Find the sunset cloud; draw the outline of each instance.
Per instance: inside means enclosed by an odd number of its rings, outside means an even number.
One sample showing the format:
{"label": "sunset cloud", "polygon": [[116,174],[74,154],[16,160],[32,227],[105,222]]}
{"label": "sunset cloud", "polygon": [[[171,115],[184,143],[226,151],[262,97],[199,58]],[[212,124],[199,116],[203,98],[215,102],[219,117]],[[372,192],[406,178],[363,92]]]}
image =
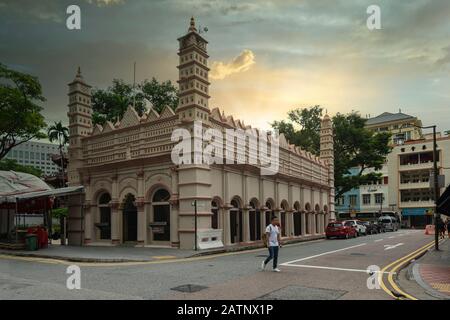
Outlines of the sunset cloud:
{"label": "sunset cloud", "polygon": [[245,49],[236,57],[231,61],[226,63],[219,61],[213,62],[211,67],[210,78],[212,79],[219,80],[223,79],[232,74],[244,72],[248,70],[255,62],[255,55],[251,50]]}

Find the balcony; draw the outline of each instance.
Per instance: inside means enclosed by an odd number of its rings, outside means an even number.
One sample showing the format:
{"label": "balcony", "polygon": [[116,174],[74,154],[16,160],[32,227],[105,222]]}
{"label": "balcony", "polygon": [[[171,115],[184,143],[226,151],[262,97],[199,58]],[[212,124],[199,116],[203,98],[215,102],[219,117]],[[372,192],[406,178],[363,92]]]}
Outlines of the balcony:
{"label": "balcony", "polygon": [[430,171],[433,167],[433,163],[432,161],[430,162],[416,163],[400,164],[399,169],[399,171],[420,170],[423,170],[430,169]]}
{"label": "balcony", "polygon": [[400,183],[399,188],[399,190],[419,189],[426,189],[430,187],[430,182],[428,181],[424,182],[416,182]]}
{"label": "balcony", "polygon": [[402,208],[408,208],[425,207],[433,207],[435,204],[433,200],[429,200],[427,201],[401,201],[399,207]]}

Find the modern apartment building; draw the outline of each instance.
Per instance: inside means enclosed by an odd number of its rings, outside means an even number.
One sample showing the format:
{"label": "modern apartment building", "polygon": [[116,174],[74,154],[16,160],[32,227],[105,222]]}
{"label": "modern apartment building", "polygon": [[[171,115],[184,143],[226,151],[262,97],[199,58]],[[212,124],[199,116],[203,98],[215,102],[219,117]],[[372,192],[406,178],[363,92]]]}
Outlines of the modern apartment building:
{"label": "modern apartment building", "polygon": [[[433,140],[428,138],[414,141],[408,141],[401,145],[395,146],[388,157],[389,185],[389,204],[401,211],[403,223],[410,227],[420,227],[432,223],[435,201],[434,193],[430,181],[433,168]],[[437,140],[438,160],[438,166],[439,174],[445,176],[445,186],[450,182],[450,141],[450,137],[441,137],[439,134]],[[440,189],[441,194],[444,189]]]}
{"label": "modern apartment building", "polygon": [[34,167],[40,169],[44,175],[51,175],[59,172],[58,166],[52,161],[52,155],[59,154],[59,150],[58,145],[50,143],[39,142],[35,141],[28,141],[13,148],[6,156],[7,159],[13,159],[17,161],[17,163]]}
{"label": "modern apartment building", "polygon": [[422,126],[421,120],[416,117],[402,113],[400,109],[398,113],[393,113],[385,112],[375,117],[367,119],[366,123],[366,127],[375,131],[376,132],[389,132],[392,134],[392,138],[391,142],[395,145],[400,141],[418,140],[423,138],[422,130],[416,126]]}

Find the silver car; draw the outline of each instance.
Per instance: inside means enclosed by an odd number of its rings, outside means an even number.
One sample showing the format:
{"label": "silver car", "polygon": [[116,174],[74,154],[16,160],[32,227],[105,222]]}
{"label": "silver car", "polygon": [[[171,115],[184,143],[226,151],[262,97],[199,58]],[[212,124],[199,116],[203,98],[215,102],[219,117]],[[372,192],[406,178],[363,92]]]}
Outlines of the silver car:
{"label": "silver car", "polygon": [[383,225],[385,230],[388,231],[397,231],[399,227],[398,228],[398,223],[396,218],[395,217],[387,216],[381,216],[380,218],[379,216],[378,223],[379,223]]}

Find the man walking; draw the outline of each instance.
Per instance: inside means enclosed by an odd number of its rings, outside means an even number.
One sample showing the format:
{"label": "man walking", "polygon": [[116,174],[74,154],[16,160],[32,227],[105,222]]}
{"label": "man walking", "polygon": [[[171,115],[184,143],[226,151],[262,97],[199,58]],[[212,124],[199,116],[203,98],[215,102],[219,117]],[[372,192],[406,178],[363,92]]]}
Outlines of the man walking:
{"label": "man walking", "polygon": [[262,270],[265,270],[266,265],[273,259],[273,272],[280,272],[280,269],[277,268],[278,256],[279,248],[281,244],[279,224],[278,218],[274,215],[271,220],[271,224],[266,227],[266,232],[267,246],[269,251],[269,255],[266,260],[263,261],[261,265]]}

